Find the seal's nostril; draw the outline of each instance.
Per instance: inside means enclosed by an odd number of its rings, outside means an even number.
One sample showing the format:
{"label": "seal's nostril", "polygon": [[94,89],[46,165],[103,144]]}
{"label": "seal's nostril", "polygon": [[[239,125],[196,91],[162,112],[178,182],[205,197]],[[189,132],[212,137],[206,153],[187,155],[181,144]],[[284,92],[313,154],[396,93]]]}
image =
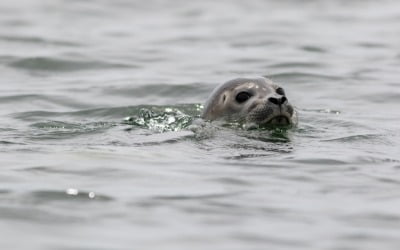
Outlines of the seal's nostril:
{"label": "seal's nostril", "polygon": [[284,97],[279,98],[271,97],[268,99],[268,101],[276,105],[281,105],[287,101],[287,98],[283,96]]}
{"label": "seal's nostril", "polygon": [[279,104],[278,99],[273,97],[271,97],[267,100],[270,102],[277,105]]}

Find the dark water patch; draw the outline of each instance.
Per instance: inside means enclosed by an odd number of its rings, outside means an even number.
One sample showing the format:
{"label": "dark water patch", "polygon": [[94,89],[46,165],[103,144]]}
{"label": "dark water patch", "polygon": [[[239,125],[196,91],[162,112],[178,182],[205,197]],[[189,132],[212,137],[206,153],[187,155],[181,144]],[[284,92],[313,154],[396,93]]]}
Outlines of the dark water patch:
{"label": "dark water patch", "polygon": [[269,46],[273,46],[282,45],[279,42],[272,40],[252,39],[247,41],[237,41],[237,39],[235,39],[236,41],[230,43],[230,46],[233,48],[238,48],[242,49],[245,48],[264,47]]}
{"label": "dark water patch", "polygon": [[[344,243],[337,243],[337,245],[334,249],[333,247],[332,250],[344,250],[363,249],[367,249],[371,246],[378,245],[381,247],[387,249],[397,249],[397,243],[396,237],[375,232],[364,232],[351,232],[343,233],[345,232],[340,233],[340,236],[336,237],[336,241]],[[364,247],[357,247],[361,245]],[[374,249],[373,247],[369,249]]]}
{"label": "dark water patch", "polygon": [[74,42],[58,40],[51,40],[40,37],[34,36],[22,36],[4,35],[0,35],[0,42],[1,40],[14,43],[24,43],[38,45],[51,45],[67,47],[79,47],[83,46],[83,44]]}
{"label": "dark water patch", "polygon": [[[201,148],[207,151],[217,151],[220,158],[232,161],[251,159],[258,161],[263,161],[264,157],[267,160],[277,156],[280,156],[292,153],[294,148],[290,140],[283,134],[280,128],[277,128],[269,130],[246,130],[236,127],[227,127],[217,123],[204,122],[204,126],[199,125],[197,129],[193,130],[195,133],[194,137]],[[279,134],[275,134],[277,130],[281,131]],[[245,166],[249,163],[246,161]]]}
{"label": "dark water patch", "polygon": [[396,186],[400,186],[400,179],[397,179],[389,177],[374,176],[370,176],[370,178],[381,183],[386,184],[391,184]]}
{"label": "dark water patch", "polygon": [[208,206],[216,208],[222,210],[226,209],[227,210],[234,210],[239,211],[244,209],[246,208],[240,205],[218,199],[211,199],[209,200],[205,200],[204,203],[205,204]]}
{"label": "dark water patch", "polygon": [[395,167],[394,165],[394,168],[400,170],[400,165],[396,165]]}
{"label": "dark water patch", "polygon": [[291,144],[282,144],[268,141],[262,145],[257,145],[257,141],[249,141],[248,143],[242,144],[227,145],[227,148],[231,148],[233,152],[243,151],[237,155],[230,156],[224,157],[227,159],[240,159],[260,157],[267,157],[271,156],[288,154],[292,153],[294,149]]}
{"label": "dark water patch", "polygon": [[48,166],[37,166],[33,167],[29,167],[21,169],[16,170],[22,172],[23,172],[40,175],[47,174],[59,175],[60,174],[64,175],[83,176],[92,176],[90,177],[99,176],[97,177],[103,176],[108,177],[117,176],[121,177],[120,176],[123,171],[119,169],[113,168],[99,168],[101,167],[87,169],[81,168],[83,169],[78,169],[64,168]]}
{"label": "dark water patch", "polygon": [[320,181],[319,179],[315,178],[312,176],[307,175],[303,174],[289,174],[291,175],[282,176],[281,178],[283,179],[295,181],[303,183],[316,183]]}
{"label": "dark water patch", "polygon": [[325,48],[319,47],[320,46],[311,45],[307,45],[305,46],[301,46],[300,49],[307,52],[318,53],[326,53],[329,51]]}
{"label": "dark water patch", "polygon": [[228,184],[234,186],[250,186],[254,185],[250,182],[246,180],[244,180],[244,178],[230,177],[222,177],[218,178],[214,178],[210,180],[217,183]]}
{"label": "dark water patch", "polygon": [[66,59],[46,57],[32,57],[30,58],[24,58],[16,60],[8,64],[9,66],[17,69],[21,69],[33,71],[59,72],[67,72],[89,70],[104,69],[127,68],[136,68],[138,66],[119,63],[104,62],[96,60],[88,60]]}
{"label": "dark water patch", "polygon": [[301,72],[288,72],[284,73],[272,74],[264,77],[267,77],[277,81],[285,82],[285,81],[289,82],[308,83],[314,82],[335,81],[339,81],[343,80],[343,77],[336,76],[330,75],[317,74]]}
{"label": "dark water patch", "polygon": [[387,44],[376,42],[359,42],[361,43],[357,43],[354,45],[364,48],[369,48],[367,49],[376,48],[386,48],[388,47]]}
{"label": "dark water patch", "polygon": [[246,242],[250,242],[254,243],[254,242],[266,244],[263,246],[273,246],[278,247],[276,246],[294,247],[298,248],[299,247],[309,247],[313,246],[311,244],[304,241],[298,240],[293,239],[289,237],[280,237],[268,236],[264,234],[249,234],[241,232],[241,233],[232,234],[232,236],[231,237],[237,240]]}
{"label": "dark water patch", "polygon": [[0,189],[0,195],[8,194],[12,193],[12,191],[7,189]]}
{"label": "dark water patch", "polygon": [[378,75],[381,73],[379,69],[374,68],[370,67],[372,68],[363,68],[355,71],[351,73],[350,78],[352,78],[348,80],[355,80],[355,82],[352,82],[352,85],[357,86],[357,84],[361,82],[372,81],[380,81],[381,79]]}
{"label": "dark water patch", "polygon": [[244,57],[240,58],[234,60],[230,60],[229,63],[237,63],[241,64],[242,63],[249,64],[253,63],[257,64],[260,63],[265,62],[265,59],[263,58]]}
{"label": "dark water patch", "polygon": [[201,126],[194,130],[194,137],[199,145],[199,147],[207,151],[219,152],[218,157],[231,161],[235,161],[249,159],[260,161],[265,158],[267,160],[279,155],[280,156],[292,153],[294,149],[290,141],[286,138],[275,137],[271,131],[257,130],[248,131],[238,128],[230,128],[222,127],[216,124],[205,122],[205,126]]}
{"label": "dark water patch", "polygon": [[256,144],[257,141],[253,141],[254,137],[250,137],[252,141],[240,143],[236,143],[228,145],[229,148],[232,148],[240,150],[241,149],[253,151],[270,152],[286,153],[290,153],[293,148],[293,146],[289,144],[283,143],[277,143],[277,141],[271,141],[267,139],[265,140],[260,140],[268,143],[261,145]]}
{"label": "dark water patch", "polygon": [[287,62],[285,63],[277,63],[269,65],[268,67],[273,68],[287,68],[291,69],[294,68],[302,68],[306,69],[313,68],[323,68],[325,67],[324,63],[318,62],[319,63],[307,62]]}
{"label": "dark water patch", "polygon": [[274,153],[270,152],[272,153],[262,153],[256,154],[252,153],[246,154],[241,154],[232,156],[228,156],[224,157],[225,159],[230,160],[240,160],[244,159],[255,158],[270,157],[274,155]]}
{"label": "dark water patch", "polygon": [[27,145],[24,143],[16,142],[3,140],[0,140],[0,144],[3,145]]}
{"label": "dark water patch", "polygon": [[300,164],[315,165],[326,166],[326,165],[330,166],[341,165],[345,165],[349,163],[347,162],[342,160],[329,158],[320,158],[314,157],[316,158],[307,158],[303,159],[299,158],[300,159],[294,159],[293,161]]}
{"label": "dark water patch", "polygon": [[18,129],[10,127],[5,127],[1,128],[0,126],[0,132],[7,132],[5,133],[9,132],[10,133],[18,131]]}
{"label": "dark water patch", "polygon": [[218,199],[228,197],[237,196],[244,192],[231,192],[227,193],[220,193],[210,194],[190,195],[174,195],[154,196],[153,199],[158,200],[172,200],[176,201],[195,200],[199,200]]}
{"label": "dark water patch", "polygon": [[[290,144],[286,143],[290,143],[290,139],[286,134],[277,132],[276,133],[276,130],[269,131],[271,132],[266,134],[264,130],[258,130],[258,131],[251,133],[245,134],[247,133],[240,131],[240,135],[252,140],[260,141],[270,143],[274,143],[275,145],[284,146],[284,147],[289,146],[290,148]],[[254,146],[249,146],[252,147],[254,150]]]}
{"label": "dark water patch", "polygon": [[114,200],[112,197],[105,195],[100,194],[90,191],[86,191],[70,188],[64,191],[42,190],[30,192],[29,194],[25,195],[25,200],[35,204],[42,204],[48,202],[63,201],[84,202],[108,202]]}
{"label": "dark water patch", "polygon": [[26,20],[17,19],[9,18],[11,19],[6,19],[1,22],[2,25],[11,27],[15,28],[23,27],[27,27],[32,26],[32,23]]}
{"label": "dark water patch", "polygon": [[181,45],[182,46],[187,45],[196,46],[194,45],[203,43],[208,40],[209,42],[209,39],[203,36],[197,35],[180,35],[179,37],[173,38],[165,39],[151,43],[156,45],[165,44]]}
{"label": "dark water patch", "polygon": [[[213,216],[215,219],[215,216],[219,216],[221,218],[239,218],[247,216],[251,216],[252,213],[247,210],[245,210],[238,206],[233,206],[229,209],[223,206],[213,204],[209,204],[208,200],[205,200],[204,203],[207,203],[201,206],[191,203],[182,203],[174,204],[176,207],[185,213],[190,214],[195,214],[205,216]],[[207,225],[209,223],[209,219],[203,222]]]}

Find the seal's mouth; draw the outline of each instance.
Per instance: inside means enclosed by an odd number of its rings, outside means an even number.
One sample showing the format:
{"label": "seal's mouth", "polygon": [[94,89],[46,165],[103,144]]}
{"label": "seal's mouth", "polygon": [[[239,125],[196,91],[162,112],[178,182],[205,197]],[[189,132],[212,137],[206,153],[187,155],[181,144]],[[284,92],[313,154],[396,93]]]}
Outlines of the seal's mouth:
{"label": "seal's mouth", "polygon": [[279,115],[274,117],[273,117],[267,121],[266,120],[265,124],[274,125],[287,125],[291,124],[290,120],[287,116],[283,115]]}

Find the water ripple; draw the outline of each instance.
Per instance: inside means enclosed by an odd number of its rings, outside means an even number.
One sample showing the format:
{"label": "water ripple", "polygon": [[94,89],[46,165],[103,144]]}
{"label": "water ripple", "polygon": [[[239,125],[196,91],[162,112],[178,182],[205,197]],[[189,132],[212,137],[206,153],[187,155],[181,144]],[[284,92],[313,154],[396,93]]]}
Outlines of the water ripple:
{"label": "water ripple", "polygon": [[[314,62],[284,62],[282,63],[277,63],[269,65],[269,67],[274,68],[302,68],[306,69],[311,68],[322,68],[326,66],[323,63],[319,62],[318,63]],[[279,75],[278,76],[279,78]]]}
{"label": "water ripple", "polygon": [[158,200],[174,200],[179,201],[186,200],[190,200],[217,199],[226,197],[237,196],[243,192],[231,192],[229,193],[220,193],[210,194],[190,195],[170,195],[158,196],[154,196],[153,199]]}
{"label": "water ripple", "polygon": [[29,58],[23,58],[12,61],[8,65],[13,68],[20,69],[38,71],[43,71],[66,72],[88,70],[101,69],[124,68],[137,68],[137,66],[128,64],[105,62],[106,61],[91,60],[64,59],[52,57],[33,57]]}
{"label": "water ripple", "polygon": [[284,72],[286,73],[281,73],[273,74],[266,76],[272,79],[275,79],[279,81],[286,82],[284,81],[291,82],[295,81],[298,82],[305,82],[309,83],[311,81],[322,81],[327,80],[331,81],[334,80],[336,81],[343,80],[343,77],[336,76],[334,75],[328,75],[312,73],[298,72]]}
{"label": "water ripple", "polygon": [[83,46],[83,44],[64,40],[51,40],[36,36],[22,36],[4,35],[0,35],[0,42],[1,40],[14,43],[26,43],[30,44],[47,45],[65,46],[68,47],[79,47]]}
{"label": "water ripple", "polygon": [[104,202],[112,201],[113,199],[112,197],[95,193],[96,192],[79,190],[72,188],[70,188],[64,191],[44,190],[33,191],[26,195],[25,199],[33,203],[38,203],[58,201],[70,201],[83,202],[87,201],[87,202],[91,201]]}
{"label": "water ripple", "polygon": [[379,134],[359,134],[355,135],[352,135],[344,136],[330,139],[326,139],[320,140],[326,142],[330,142],[334,141],[346,143],[352,142],[356,142],[364,141],[370,143],[374,143],[378,141],[384,141],[385,139],[385,135]]}

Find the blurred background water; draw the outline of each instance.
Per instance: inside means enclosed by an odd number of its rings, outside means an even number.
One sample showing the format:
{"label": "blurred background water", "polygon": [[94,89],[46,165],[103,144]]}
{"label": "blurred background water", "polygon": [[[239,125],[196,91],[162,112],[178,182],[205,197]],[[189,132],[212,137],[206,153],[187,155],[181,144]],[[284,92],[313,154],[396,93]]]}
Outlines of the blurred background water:
{"label": "blurred background water", "polygon": [[[189,1],[24,0],[0,2],[0,249],[314,249],[397,249],[400,244],[400,131],[399,85],[400,47],[400,3],[395,1],[290,1]],[[192,129],[188,126],[199,116],[202,104],[216,85],[236,77],[261,75],[270,77],[284,87],[291,102],[296,105],[300,115],[299,127],[284,131],[249,131],[213,126]],[[134,122],[123,121],[130,116]]]}

